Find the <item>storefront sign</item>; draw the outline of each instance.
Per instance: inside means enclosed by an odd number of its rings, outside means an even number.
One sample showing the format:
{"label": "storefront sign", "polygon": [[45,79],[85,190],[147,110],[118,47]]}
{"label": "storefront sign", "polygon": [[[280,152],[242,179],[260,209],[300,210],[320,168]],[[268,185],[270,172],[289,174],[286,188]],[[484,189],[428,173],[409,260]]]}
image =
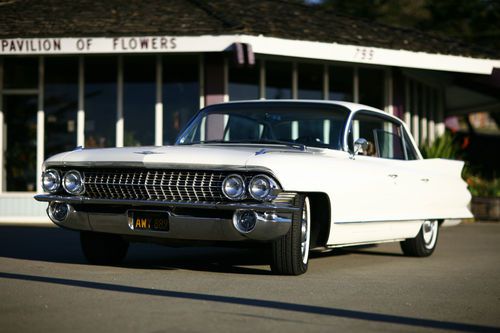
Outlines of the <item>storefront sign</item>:
{"label": "storefront sign", "polygon": [[214,39],[212,36],[206,36],[207,41],[203,42],[204,36],[198,37],[144,36],[146,37],[135,37],[93,38],[89,37],[85,38],[29,38],[7,39],[0,39],[0,53],[5,55],[10,54],[69,54],[110,53],[138,53],[161,52],[184,52],[223,51],[235,40],[223,37]]}

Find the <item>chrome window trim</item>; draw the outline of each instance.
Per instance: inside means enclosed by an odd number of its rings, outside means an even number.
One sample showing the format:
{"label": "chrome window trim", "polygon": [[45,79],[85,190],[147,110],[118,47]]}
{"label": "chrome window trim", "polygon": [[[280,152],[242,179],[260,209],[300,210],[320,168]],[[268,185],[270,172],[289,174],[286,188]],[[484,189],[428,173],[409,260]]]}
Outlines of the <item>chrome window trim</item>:
{"label": "chrome window trim", "polygon": [[357,113],[361,113],[368,114],[393,122],[397,123],[408,136],[410,138],[410,142],[406,142],[403,135],[403,143],[408,144],[412,147],[415,152],[417,156],[417,160],[423,159],[419,149],[416,148],[415,143],[411,141],[412,137],[407,129],[406,124],[400,119],[394,116],[384,113],[383,111],[361,108],[356,110],[351,111],[348,117],[345,125],[343,131],[343,151],[349,153],[348,142],[348,136],[353,120]]}

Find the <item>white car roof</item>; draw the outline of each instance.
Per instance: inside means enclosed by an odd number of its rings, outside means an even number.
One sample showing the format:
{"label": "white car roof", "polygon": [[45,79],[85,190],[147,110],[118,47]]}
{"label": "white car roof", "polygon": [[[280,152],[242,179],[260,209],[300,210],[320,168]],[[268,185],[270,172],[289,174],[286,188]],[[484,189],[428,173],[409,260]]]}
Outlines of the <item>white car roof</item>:
{"label": "white car roof", "polygon": [[[313,100],[291,99],[275,99],[277,100],[269,99],[263,100],[246,100],[232,101],[209,105],[211,106],[215,105],[228,104],[235,104],[258,103],[280,103],[284,102],[293,103],[299,103],[322,104],[339,105],[348,108],[352,112],[363,110],[374,111],[372,112],[380,113],[387,116],[392,116],[384,111],[367,105],[356,103],[343,101],[329,100]],[[397,119],[399,118],[393,117]]]}

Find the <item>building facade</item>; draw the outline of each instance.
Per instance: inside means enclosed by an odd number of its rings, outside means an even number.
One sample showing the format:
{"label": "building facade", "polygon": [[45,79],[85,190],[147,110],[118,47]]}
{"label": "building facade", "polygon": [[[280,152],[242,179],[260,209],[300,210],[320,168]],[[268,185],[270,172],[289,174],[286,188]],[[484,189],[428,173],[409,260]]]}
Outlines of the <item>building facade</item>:
{"label": "building facade", "polygon": [[32,200],[34,193],[41,191],[39,180],[43,161],[52,155],[79,147],[155,146],[173,144],[180,130],[201,107],[218,102],[254,99],[318,99],[352,101],[376,107],[404,119],[418,144],[430,143],[445,132],[445,117],[475,110],[497,110],[500,104],[498,91],[500,60],[493,54],[419,33],[374,24],[319,11],[314,7],[283,1],[264,1],[253,4],[237,1],[180,1],[167,3],[158,0],[126,3],[116,2],[81,1],[76,4],[59,1],[16,1],[0,6],[1,31],[0,36],[0,198],[0,221],[45,221],[44,206]]}

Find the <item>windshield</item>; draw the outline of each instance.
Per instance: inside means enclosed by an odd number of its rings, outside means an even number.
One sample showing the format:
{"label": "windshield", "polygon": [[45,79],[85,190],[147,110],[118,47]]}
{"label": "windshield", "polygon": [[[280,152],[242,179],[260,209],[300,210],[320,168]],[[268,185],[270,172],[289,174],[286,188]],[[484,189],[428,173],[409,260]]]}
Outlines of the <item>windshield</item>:
{"label": "windshield", "polygon": [[195,118],[179,137],[176,144],[181,145],[211,143],[250,143],[300,145],[324,148],[337,149],[341,147],[341,134],[349,113],[348,109],[342,106],[330,104],[291,102],[256,102],[252,103],[231,103],[212,106],[200,111]]}

